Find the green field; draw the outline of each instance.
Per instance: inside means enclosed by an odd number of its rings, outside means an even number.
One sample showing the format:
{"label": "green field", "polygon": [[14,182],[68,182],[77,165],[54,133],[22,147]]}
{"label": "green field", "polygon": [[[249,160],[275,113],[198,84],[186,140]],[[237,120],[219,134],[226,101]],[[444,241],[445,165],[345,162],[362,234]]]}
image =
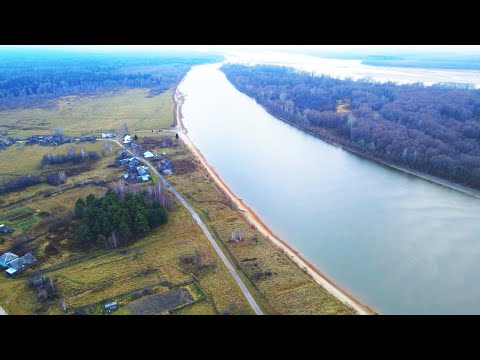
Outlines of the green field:
{"label": "green field", "polygon": [[107,131],[117,129],[126,121],[132,131],[158,129],[171,126],[173,122],[173,103],[171,90],[154,97],[148,97],[149,89],[136,89],[91,96],[69,96],[54,100],[49,100],[49,106],[42,108],[34,108],[0,111],[0,130],[8,130],[9,135],[22,137],[34,134],[49,134],[52,128],[62,128],[67,135],[78,136],[84,132],[96,134]]}

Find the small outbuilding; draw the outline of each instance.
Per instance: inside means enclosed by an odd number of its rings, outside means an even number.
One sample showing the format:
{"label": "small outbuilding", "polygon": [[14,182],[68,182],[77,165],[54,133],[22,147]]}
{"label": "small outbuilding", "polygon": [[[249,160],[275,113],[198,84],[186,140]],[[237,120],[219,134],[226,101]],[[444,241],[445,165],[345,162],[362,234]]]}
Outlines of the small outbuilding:
{"label": "small outbuilding", "polygon": [[118,306],[117,302],[113,302],[106,304],[104,307],[104,308],[107,313],[111,313],[110,312],[115,310],[119,307]]}
{"label": "small outbuilding", "polygon": [[151,158],[155,156],[152,152],[148,151],[147,151],[143,153],[145,159],[146,158]]}
{"label": "small outbuilding", "polygon": [[0,235],[12,233],[15,230],[10,227],[6,225],[2,224],[0,226]]}

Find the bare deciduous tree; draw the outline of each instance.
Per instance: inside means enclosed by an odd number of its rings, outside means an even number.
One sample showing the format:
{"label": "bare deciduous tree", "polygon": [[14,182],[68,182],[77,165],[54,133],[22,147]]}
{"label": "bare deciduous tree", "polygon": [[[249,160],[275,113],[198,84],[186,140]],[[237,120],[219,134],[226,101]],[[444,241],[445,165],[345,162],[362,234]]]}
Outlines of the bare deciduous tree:
{"label": "bare deciduous tree", "polygon": [[55,128],[51,130],[52,135],[64,136],[64,130],[61,128]]}
{"label": "bare deciduous tree", "polygon": [[61,307],[65,314],[67,311],[68,307],[66,303],[66,300],[63,298],[62,298],[60,303]]}
{"label": "bare deciduous tree", "polygon": [[113,148],[111,142],[109,141],[104,141],[102,147],[102,154],[104,154],[108,152],[111,153],[113,152]]}
{"label": "bare deciduous tree", "polygon": [[72,145],[71,144],[68,148],[68,155],[71,159],[75,154],[75,147]]}
{"label": "bare deciduous tree", "polygon": [[67,178],[65,171],[61,171],[58,173],[58,177],[61,183],[65,183]]}

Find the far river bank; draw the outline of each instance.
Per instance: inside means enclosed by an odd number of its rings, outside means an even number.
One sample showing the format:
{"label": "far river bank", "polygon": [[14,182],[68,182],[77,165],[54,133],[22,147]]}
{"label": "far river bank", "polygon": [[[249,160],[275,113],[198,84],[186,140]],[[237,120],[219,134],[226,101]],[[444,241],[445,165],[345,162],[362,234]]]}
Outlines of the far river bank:
{"label": "far river bank", "polygon": [[301,127],[273,113],[262,105],[257,103],[261,107],[267,112],[276,118],[310,135],[327,143],[364,158],[394,169],[423,179],[434,183],[463,193],[480,199],[480,191],[470,187],[455,183],[451,181],[432,175],[397,165],[367,154],[363,153],[327,138],[326,138],[307,129]]}

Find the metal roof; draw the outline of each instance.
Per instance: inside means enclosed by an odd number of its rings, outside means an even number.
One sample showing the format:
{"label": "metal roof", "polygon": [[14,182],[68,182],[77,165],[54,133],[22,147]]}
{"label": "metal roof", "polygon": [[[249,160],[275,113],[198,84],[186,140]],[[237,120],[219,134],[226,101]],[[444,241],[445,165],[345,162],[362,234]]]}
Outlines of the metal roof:
{"label": "metal roof", "polygon": [[0,263],[7,265],[12,261],[18,258],[19,257],[15,254],[8,252],[7,252],[0,256]]}
{"label": "metal roof", "polygon": [[15,268],[16,270],[20,270],[36,262],[36,260],[32,253],[28,253],[23,256],[18,258],[17,258],[9,263],[10,268]]}
{"label": "metal roof", "polygon": [[14,268],[9,268],[5,271],[9,274],[10,274],[10,275],[15,273],[16,272],[18,271]]}

